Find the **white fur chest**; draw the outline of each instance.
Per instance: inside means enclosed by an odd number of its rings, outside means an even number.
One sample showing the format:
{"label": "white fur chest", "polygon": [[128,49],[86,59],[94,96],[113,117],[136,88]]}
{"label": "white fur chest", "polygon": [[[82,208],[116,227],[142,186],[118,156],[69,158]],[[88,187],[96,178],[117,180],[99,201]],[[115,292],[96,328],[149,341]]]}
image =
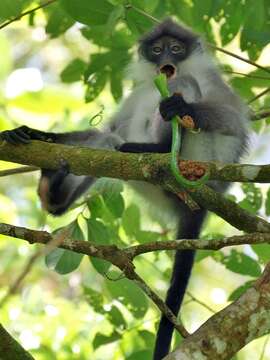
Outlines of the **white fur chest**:
{"label": "white fur chest", "polygon": [[132,116],[129,120],[129,125],[127,131],[127,142],[155,142],[155,137],[152,131],[152,124],[155,119],[154,115],[160,101],[160,97],[157,91],[153,88],[146,87],[142,87],[138,90],[135,102],[136,102],[136,106],[133,112]]}

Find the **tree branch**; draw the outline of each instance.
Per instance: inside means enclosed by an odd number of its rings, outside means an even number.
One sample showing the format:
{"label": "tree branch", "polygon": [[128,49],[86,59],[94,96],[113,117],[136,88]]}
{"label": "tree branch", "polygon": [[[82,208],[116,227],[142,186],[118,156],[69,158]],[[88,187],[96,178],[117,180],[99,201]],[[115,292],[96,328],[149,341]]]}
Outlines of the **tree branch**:
{"label": "tree branch", "polygon": [[0,325],[0,357],[1,359],[10,360],[34,360],[30,353],[25,350],[11,335],[7,332],[1,324]]}
{"label": "tree branch", "polygon": [[33,13],[40,9],[45,7],[57,1],[58,0],[48,0],[48,1],[34,8],[24,12],[13,18],[7,21],[0,25],[0,30],[6,27],[12,23],[19,20],[23,17],[25,16]]}
{"label": "tree branch", "polygon": [[221,311],[214,315],[189,337],[183,340],[177,349],[164,358],[164,360],[185,360],[194,359],[194,354],[196,354],[198,359],[211,360],[215,359],[224,360],[228,360],[244,346],[253,340],[269,332],[270,330],[270,262],[266,267],[262,276],[256,281],[254,285],[250,288],[236,301],[231,304]]}
{"label": "tree branch", "polygon": [[[183,326],[177,322],[176,318],[166,305],[135,271],[132,261],[134,257],[151,251],[166,250],[195,249],[211,249],[216,250],[226,246],[250,244],[270,243],[270,233],[255,233],[238,236],[234,236],[223,239],[209,240],[200,240],[188,239],[173,241],[162,241],[139,245],[123,249],[113,246],[97,245],[90,241],[81,241],[68,238],[62,238],[58,246],[62,248],[107,260],[122,270],[126,277],[135,282],[168,318],[182,335],[187,338],[181,345],[177,352],[169,355],[168,360],[176,359],[180,351],[181,357],[198,351],[204,353],[205,359],[228,359],[248,342],[270,330],[270,323],[269,319],[270,307],[270,264],[266,269],[263,276],[240,299],[211,318],[197,331],[190,336]],[[43,244],[52,243],[53,236],[45,231],[37,231],[11,225],[0,223],[0,234],[14,237],[28,241],[30,244],[37,243]],[[233,337],[233,347],[228,346]],[[232,338],[231,333],[236,333]]]}
{"label": "tree branch", "polygon": [[38,167],[30,166],[20,166],[22,167],[11,168],[13,169],[1,170],[0,173],[0,177],[3,177],[11,175],[19,174],[24,173],[31,172],[39,170],[39,168]]}
{"label": "tree branch", "polygon": [[[76,147],[36,141],[32,141],[31,144],[14,146],[3,141],[0,144],[0,159],[50,169],[57,169],[63,159],[69,164],[71,172],[77,175],[89,175],[97,177],[109,177],[130,180],[147,181],[153,184],[160,185],[165,189],[178,195],[181,191],[178,184],[170,171],[169,164],[170,154],[132,154],[103,150],[92,149],[84,147]],[[202,207],[215,213],[240,230],[248,232],[270,232],[270,226],[266,221],[259,217],[253,215],[241,208],[236,204],[208,187],[204,185],[199,188],[189,192],[190,196]],[[237,173],[239,177],[238,181],[244,180],[248,181],[258,181],[259,178],[265,182],[270,172],[270,166],[238,165],[220,165],[213,163],[203,165],[209,168],[211,180],[222,180],[233,177],[234,173],[232,169],[236,168]],[[185,166],[189,167],[191,163],[200,164],[196,162],[184,161]]]}

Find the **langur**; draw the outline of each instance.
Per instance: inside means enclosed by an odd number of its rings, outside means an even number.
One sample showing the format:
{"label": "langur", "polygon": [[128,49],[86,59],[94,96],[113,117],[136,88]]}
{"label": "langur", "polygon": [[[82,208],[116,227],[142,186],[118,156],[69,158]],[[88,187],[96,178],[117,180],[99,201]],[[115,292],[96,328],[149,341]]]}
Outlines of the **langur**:
{"label": "langur", "polygon": [[[72,145],[81,145],[96,148],[104,148],[126,152],[155,152],[159,153],[170,152],[171,146],[171,127],[170,120],[176,115],[181,117],[188,115],[192,117],[197,132],[191,132],[185,129],[182,132],[181,159],[237,163],[247,147],[248,111],[239,98],[223,80],[201,37],[185,27],[167,19],[142,38],[139,43],[139,60],[131,67],[137,84],[104,131],[89,130],[62,134],[41,132],[24,126],[2,133],[2,138],[13,144],[26,143],[34,139]],[[58,171],[42,169],[39,187],[39,194],[43,207],[49,212],[55,215],[61,215],[94,182],[93,178],[86,176],[76,176],[70,173],[67,164],[63,163]],[[148,201],[163,209],[170,209],[177,217],[176,239],[198,238],[206,213],[205,208],[193,212],[178,198],[151,184],[134,182],[129,182],[139,191],[144,193]],[[172,274],[165,302],[177,317],[183,299],[190,275],[194,258],[194,250],[176,251]],[[174,327],[166,317],[162,316],[159,324],[153,360],[161,360],[169,351]],[[154,77],[161,72],[166,74],[171,96],[161,101],[160,96],[153,83]],[[226,185],[211,181],[210,186],[219,191],[225,191]]]}

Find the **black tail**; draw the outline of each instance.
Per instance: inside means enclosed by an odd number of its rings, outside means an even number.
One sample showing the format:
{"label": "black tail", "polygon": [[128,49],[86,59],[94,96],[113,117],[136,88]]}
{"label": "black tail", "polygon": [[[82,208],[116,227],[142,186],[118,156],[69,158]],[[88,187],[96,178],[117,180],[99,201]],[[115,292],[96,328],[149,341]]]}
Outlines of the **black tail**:
{"label": "black tail", "polygon": [[[166,298],[166,303],[173,313],[177,316],[187,287],[193,264],[195,251],[191,250],[184,250],[182,251],[177,251],[175,257],[174,265],[170,283]],[[174,328],[171,322],[163,315],[161,318],[157,334],[153,360],[161,360],[169,353],[172,336]],[[186,209],[181,226],[181,229],[178,234],[178,238],[197,238],[199,234],[205,215],[205,210],[200,210],[195,212],[191,212]]]}

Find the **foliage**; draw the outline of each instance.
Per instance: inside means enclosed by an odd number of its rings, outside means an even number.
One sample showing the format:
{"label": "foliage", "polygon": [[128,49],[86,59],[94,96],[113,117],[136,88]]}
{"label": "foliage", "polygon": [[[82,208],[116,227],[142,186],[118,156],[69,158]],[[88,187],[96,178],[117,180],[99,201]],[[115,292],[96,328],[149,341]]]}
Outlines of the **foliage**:
{"label": "foliage", "polygon": [[[135,46],[139,37],[154,24],[147,14],[160,20],[171,15],[203,34],[208,42],[219,44],[235,52],[240,48],[250,60],[260,62],[270,38],[270,4],[268,0],[251,1],[225,0],[128,0],[59,0],[5,27],[0,34],[0,50],[5,56],[0,56],[0,131],[21,124],[60,131],[89,127],[89,120],[100,112],[100,105],[106,105],[102,119],[106,118],[131,84],[126,78],[126,67],[136,56]],[[106,262],[57,248],[46,257],[47,269],[43,262],[38,263],[23,284],[18,295],[14,296],[2,311],[4,321],[38,360],[49,359],[150,359],[155,333],[154,323],[159,313],[141,291]],[[159,208],[146,211],[144,201],[122,182],[103,179],[96,182],[87,196],[63,217],[54,218],[43,213],[38,202],[35,189],[37,177],[30,174],[0,179],[0,217],[2,221],[38,228],[46,226],[51,230],[69,229],[71,236],[79,240],[88,240],[100,244],[115,244],[121,247],[131,244],[173,238],[172,225]],[[260,274],[263,266],[270,258],[269,245],[255,245],[218,252],[198,252],[194,275],[190,286],[191,292],[217,310],[225,305],[213,290],[223,291],[229,301],[236,299]],[[233,58],[221,56],[217,53],[225,71],[248,72],[249,77],[231,73],[227,75],[230,84],[248,101],[269,85],[269,75],[261,69],[245,66],[243,71]],[[163,296],[170,274],[172,254],[161,252],[142,256],[136,260],[136,267],[141,276]],[[1,296],[6,291],[32,251],[30,247],[14,240],[1,238]],[[249,212],[270,216],[270,192],[266,187],[250,184],[233,190],[236,201]],[[38,5],[40,1],[24,0],[1,0],[0,5],[0,21],[3,23]],[[184,306],[184,320],[195,328],[210,316],[209,312],[194,301]],[[221,220],[211,216],[204,231],[204,236],[210,238],[235,232]],[[238,360],[258,358],[259,341],[250,345],[238,355]],[[266,95],[253,103],[254,109],[270,106],[270,96]],[[267,121],[253,125],[259,137],[262,130],[268,135]],[[261,160],[267,149],[262,146],[251,151]],[[31,72],[30,81],[21,70],[38,68],[38,74]],[[12,166],[1,162],[0,169]],[[34,76],[43,74],[41,83]],[[36,81],[37,87],[31,86]]]}

